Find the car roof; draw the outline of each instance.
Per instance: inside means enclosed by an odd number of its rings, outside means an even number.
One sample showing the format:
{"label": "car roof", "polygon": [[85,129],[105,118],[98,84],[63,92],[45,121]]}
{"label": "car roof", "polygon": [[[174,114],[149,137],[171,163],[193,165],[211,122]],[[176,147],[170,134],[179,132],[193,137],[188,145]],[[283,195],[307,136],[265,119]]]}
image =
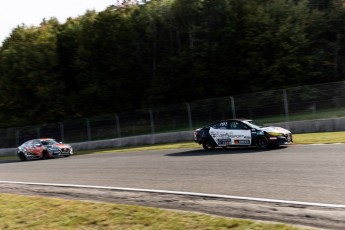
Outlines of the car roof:
{"label": "car roof", "polygon": [[212,124],[220,122],[235,121],[253,121],[251,119],[239,118],[234,118],[232,119],[225,119],[213,122],[214,123],[210,123]]}

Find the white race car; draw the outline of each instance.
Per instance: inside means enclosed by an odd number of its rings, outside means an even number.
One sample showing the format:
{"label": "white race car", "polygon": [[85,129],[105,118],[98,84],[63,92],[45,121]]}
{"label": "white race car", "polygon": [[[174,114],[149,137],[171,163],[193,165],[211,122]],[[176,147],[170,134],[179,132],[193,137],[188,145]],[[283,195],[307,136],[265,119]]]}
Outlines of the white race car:
{"label": "white race car", "polygon": [[251,120],[239,119],[231,119],[227,120],[224,120],[213,123],[205,127],[198,129],[194,131],[194,141],[202,145],[205,150],[211,150],[217,147],[246,146],[255,146],[259,149],[266,149],[270,147],[278,147],[281,145],[292,143],[292,135],[290,131],[280,127],[263,126],[257,125]]}

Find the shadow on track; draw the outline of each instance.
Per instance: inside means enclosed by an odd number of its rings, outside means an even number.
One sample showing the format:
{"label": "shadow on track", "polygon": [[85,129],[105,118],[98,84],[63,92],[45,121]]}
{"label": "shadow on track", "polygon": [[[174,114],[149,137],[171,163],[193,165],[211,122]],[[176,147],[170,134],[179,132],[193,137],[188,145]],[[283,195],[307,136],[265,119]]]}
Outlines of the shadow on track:
{"label": "shadow on track", "polygon": [[23,163],[26,161],[21,161],[18,159],[4,160],[0,159],[0,164],[16,163]]}
{"label": "shadow on track", "polygon": [[253,154],[262,152],[273,151],[278,151],[282,149],[286,148],[286,146],[282,146],[282,147],[271,149],[263,150],[259,150],[254,147],[240,147],[222,148],[218,148],[214,150],[206,151],[202,149],[198,150],[183,151],[181,152],[167,154],[164,156],[177,157],[197,156],[215,155],[232,154]]}
{"label": "shadow on track", "polygon": [[43,161],[41,162],[50,160],[52,159],[40,160],[42,159],[34,159],[30,160],[22,161],[19,159],[1,159],[0,157],[0,165],[2,164],[17,163],[26,163],[38,161]]}

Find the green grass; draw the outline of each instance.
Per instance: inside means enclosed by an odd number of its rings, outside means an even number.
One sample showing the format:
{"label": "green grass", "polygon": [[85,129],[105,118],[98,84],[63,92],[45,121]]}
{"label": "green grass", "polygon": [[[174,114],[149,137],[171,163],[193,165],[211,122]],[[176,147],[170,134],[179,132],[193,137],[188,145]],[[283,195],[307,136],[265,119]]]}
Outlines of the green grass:
{"label": "green grass", "polygon": [[326,144],[339,143],[345,143],[345,132],[322,132],[320,133],[315,133],[297,134],[293,135],[294,139],[294,143],[299,144],[317,144],[322,143]]}
{"label": "green grass", "polygon": [[33,229],[37,230],[44,229],[59,230],[84,229],[107,230],[114,229],[119,230],[123,229],[140,230],[163,230],[167,229],[176,230],[185,230],[189,229],[194,230],[220,230],[224,229],[249,230],[294,230],[303,229],[282,224],[252,221],[218,217],[207,215],[158,209],[138,206],[122,205],[110,203],[106,203],[79,201],[66,200],[54,198],[34,197],[28,197],[16,195],[0,194],[0,229]]}

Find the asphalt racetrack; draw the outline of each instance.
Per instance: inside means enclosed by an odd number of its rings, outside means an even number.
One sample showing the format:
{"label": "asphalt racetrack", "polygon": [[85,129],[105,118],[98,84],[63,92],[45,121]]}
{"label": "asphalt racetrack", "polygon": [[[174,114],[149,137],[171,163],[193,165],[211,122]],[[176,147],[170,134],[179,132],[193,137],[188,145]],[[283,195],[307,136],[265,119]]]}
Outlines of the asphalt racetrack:
{"label": "asphalt racetrack", "polygon": [[[231,216],[248,217],[302,224],[333,229],[341,229],[345,227],[345,157],[344,144],[334,144],[330,145],[292,145],[273,150],[261,151],[251,148],[241,148],[221,149],[213,151],[205,151],[200,148],[190,149],[161,150],[130,152],[110,152],[99,154],[92,154],[49,160],[36,160],[23,162],[17,161],[6,161],[0,162],[0,192],[18,192],[5,182],[20,182],[64,184],[145,189],[222,195],[254,198],[259,201],[239,201],[248,205],[265,205],[259,199],[268,199],[286,201],[285,205],[280,204],[268,210],[275,213],[278,211],[287,212],[292,216],[297,210],[280,210],[281,208],[290,209],[298,208],[299,214],[305,216],[299,220],[294,218],[290,221],[283,218],[270,218],[273,214],[257,216],[248,214],[244,215],[234,212]],[[306,205],[297,205],[293,202],[334,205],[334,207],[322,208]],[[200,210],[207,212],[228,216],[220,211],[222,201],[211,210]],[[148,205],[165,207],[167,206],[151,204],[147,199],[151,196],[146,194],[145,201]],[[168,200],[178,202],[180,198],[176,197]],[[29,190],[35,186],[28,186],[20,189]],[[193,209],[187,207],[186,210],[198,211],[197,207]],[[322,211],[326,214],[319,216],[315,214]],[[37,194],[45,188],[36,188]],[[235,206],[239,205],[235,198]],[[177,208],[172,205],[167,208]],[[264,206],[260,212],[264,212]],[[332,218],[334,223],[330,223]]]}

